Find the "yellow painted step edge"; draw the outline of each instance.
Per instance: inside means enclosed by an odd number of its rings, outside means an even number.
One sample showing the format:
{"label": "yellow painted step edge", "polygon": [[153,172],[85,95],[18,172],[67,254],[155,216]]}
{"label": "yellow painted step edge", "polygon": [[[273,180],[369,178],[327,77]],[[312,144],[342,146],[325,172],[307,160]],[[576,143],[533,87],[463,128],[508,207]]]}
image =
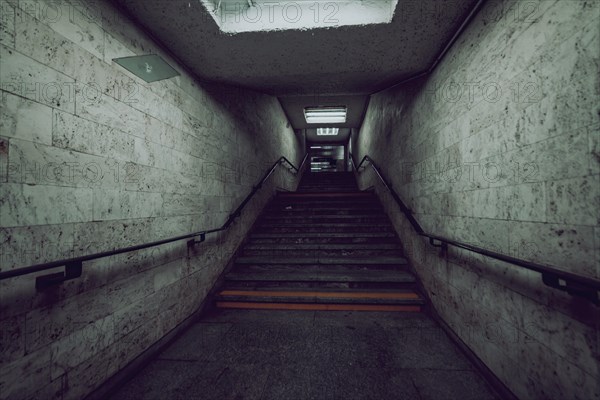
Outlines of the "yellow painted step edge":
{"label": "yellow painted step edge", "polygon": [[233,290],[222,290],[219,295],[226,296],[237,296],[260,297],[310,297],[333,298],[342,298],[373,299],[377,298],[388,299],[418,299],[420,298],[418,294],[413,292],[386,293],[370,292],[330,292],[308,291],[255,291]]}
{"label": "yellow painted step edge", "polygon": [[313,304],[279,303],[263,303],[241,302],[217,302],[216,305],[219,308],[242,309],[255,309],[278,310],[296,310],[319,311],[388,311],[411,312],[421,312],[421,307],[417,305],[375,305],[353,304]]}

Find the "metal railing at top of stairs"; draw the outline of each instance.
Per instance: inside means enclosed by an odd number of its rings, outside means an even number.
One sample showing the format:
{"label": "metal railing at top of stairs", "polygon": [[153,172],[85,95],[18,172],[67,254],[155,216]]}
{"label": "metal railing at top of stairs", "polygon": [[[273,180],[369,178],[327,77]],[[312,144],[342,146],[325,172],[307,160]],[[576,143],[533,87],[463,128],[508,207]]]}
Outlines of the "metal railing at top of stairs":
{"label": "metal railing at top of stairs", "polygon": [[425,232],[414,216],[412,212],[402,200],[391,184],[385,177],[373,159],[366,154],[360,163],[356,164],[352,153],[349,153],[350,159],[356,173],[360,173],[362,168],[366,168],[365,163],[369,164],[379,179],[388,191],[418,235],[428,238],[431,245],[438,247],[447,247],[448,245],[463,249],[508,263],[516,266],[540,273],[544,284],[552,288],[567,292],[572,295],[584,298],[600,307],[600,280],[551,267],[527,261],[472,245],[433,234]]}
{"label": "metal railing at top of stairs", "polygon": [[243,209],[252,198],[261,188],[266,181],[274,172],[279,165],[287,164],[292,173],[296,175],[300,174],[304,167],[308,158],[308,152],[304,157],[300,166],[298,168],[283,155],[272,165],[259,182],[245,198],[232,214],[231,213],[226,221],[221,227],[187,234],[157,241],[76,257],[38,264],[26,267],[18,268],[0,272],[0,280],[31,274],[64,266],[65,271],[36,277],[36,288],[40,289],[59,284],[65,281],[77,278],[81,276],[84,262],[159,246],[170,243],[188,239],[188,246],[203,242],[207,235],[227,230],[241,214]]}

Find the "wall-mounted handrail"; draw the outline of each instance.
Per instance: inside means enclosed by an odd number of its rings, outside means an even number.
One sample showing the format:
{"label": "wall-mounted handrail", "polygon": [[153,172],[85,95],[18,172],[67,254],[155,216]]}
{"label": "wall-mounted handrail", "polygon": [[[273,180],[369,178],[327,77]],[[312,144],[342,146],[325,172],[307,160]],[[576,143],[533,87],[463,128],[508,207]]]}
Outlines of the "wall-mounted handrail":
{"label": "wall-mounted handrail", "polygon": [[375,162],[366,154],[357,166],[351,152],[349,155],[354,170],[358,173],[366,162],[368,162],[382,183],[389,192],[418,235],[429,238],[430,244],[437,247],[450,245],[455,247],[460,248],[530,270],[537,272],[541,274],[543,283],[550,287],[567,292],[572,295],[580,296],[592,302],[597,305],[600,305],[600,280],[573,273],[548,266],[527,261],[458,241],[450,239],[434,234],[426,233],[415,218],[411,210],[406,206],[392,186],[382,173]]}
{"label": "wall-mounted handrail", "polygon": [[377,166],[375,162],[367,155],[365,155],[357,167],[355,164],[354,159],[352,153],[349,153],[350,158],[354,169],[358,172],[363,166],[364,162],[369,162],[370,165],[379,178],[390,193],[417,233],[421,234],[424,232],[422,228],[418,222],[414,217],[412,211],[408,208],[382,174],[380,170]]}
{"label": "wall-mounted handrail", "polygon": [[245,198],[232,214],[230,214],[227,220],[221,227],[213,229],[191,233],[162,240],[117,249],[76,257],[38,264],[26,267],[18,268],[7,271],[0,272],[0,280],[21,276],[56,268],[64,266],[66,271],[48,275],[40,276],[36,278],[36,287],[40,289],[60,283],[67,280],[76,278],[82,275],[82,263],[88,261],[159,246],[170,243],[188,239],[193,239],[188,241],[188,245],[203,242],[207,234],[215,233],[227,230],[240,215],[243,209],[252,198],[260,189],[265,182],[273,173],[279,165],[288,164],[293,174],[299,174],[302,170],[307,160],[308,154],[305,155],[301,164],[298,168],[284,156],[280,157],[269,169],[263,176],[259,182]]}

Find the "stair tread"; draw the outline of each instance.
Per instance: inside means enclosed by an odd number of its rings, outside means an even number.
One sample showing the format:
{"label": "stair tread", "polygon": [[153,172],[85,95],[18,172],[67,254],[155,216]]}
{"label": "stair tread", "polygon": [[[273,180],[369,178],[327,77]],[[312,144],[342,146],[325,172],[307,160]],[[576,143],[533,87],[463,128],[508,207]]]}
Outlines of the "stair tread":
{"label": "stair tread", "polygon": [[362,216],[368,216],[381,217],[386,216],[382,208],[378,207],[369,207],[371,208],[361,207],[352,208],[344,207],[318,207],[298,207],[294,205],[290,207],[289,205],[283,206],[283,205],[275,209],[267,210],[265,211],[269,214],[264,214],[264,216],[271,216],[272,218],[285,217],[294,217],[298,218],[307,217],[332,216],[330,217],[343,216],[353,216],[357,215]]}
{"label": "stair tread", "polygon": [[387,224],[364,222],[349,221],[347,222],[323,223],[296,223],[274,222],[260,222],[258,226],[265,227],[350,227],[354,226],[367,227],[379,227],[384,228],[392,227],[391,223],[385,223]]}
{"label": "stair tread", "polygon": [[281,291],[298,292],[313,292],[318,294],[325,293],[375,293],[373,292],[382,293],[414,293],[420,296],[420,295],[416,290],[401,288],[379,288],[375,289],[371,288],[344,288],[340,287],[332,288],[322,287],[300,288],[283,284],[280,286],[275,287],[263,286],[255,286],[251,287],[243,286],[236,286],[234,282],[230,282],[220,290],[225,291],[238,291],[277,292]]}
{"label": "stair tread", "polygon": [[224,289],[217,294],[222,297],[234,297],[271,298],[305,298],[310,299],[314,298],[329,299],[387,299],[418,300],[422,298],[416,292],[404,290],[405,291],[365,291],[367,290],[357,291],[309,290],[300,290],[296,289],[284,290],[260,290]]}
{"label": "stair tread", "polygon": [[377,274],[372,271],[351,271],[335,272],[322,270],[317,273],[311,270],[309,271],[296,270],[298,271],[270,271],[264,270],[262,271],[230,272],[224,277],[228,281],[294,281],[317,282],[375,282],[398,283],[414,283],[415,279],[414,275],[406,271],[377,271]]}
{"label": "stair tread", "polygon": [[270,207],[277,206],[291,205],[308,207],[323,206],[331,207],[335,206],[341,208],[352,209],[363,208],[368,205],[372,208],[382,209],[382,205],[374,199],[368,198],[359,198],[355,199],[350,203],[346,200],[340,200],[340,198],[276,198]]}
{"label": "stair tread", "polygon": [[312,192],[278,192],[277,196],[281,199],[296,198],[347,198],[362,197],[372,199],[374,199],[374,194],[370,192],[353,191],[337,192],[323,192],[316,191]]}
{"label": "stair tread", "polygon": [[230,294],[226,293],[218,294],[217,301],[252,302],[258,302],[263,303],[267,302],[284,303],[341,304],[424,304],[424,300],[417,295],[401,297],[397,296],[372,296],[366,297],[343,295],[334,296],[306,295],[300,292],[296,294],[282,292],[280,295],[267,293],[263,295]]}
{"label": "stair tread", "polygon": [[357,271],[363,272],[378,273],[382,271],[407,271],[407,265],[397,264],[321,264],[314,263],[300,264],[294,264],[290,263],[284,264],[272,264],[251,263],[247,264],[235,264],[231,271],[234,273],[241,272],[239,273],[261,272],[294,273],[298,272],[319,274],[324,273],[349,273]]}
{"label": "stair tread", "polygon": [[385,312],[421,312],[421,305],[417,304],[335,304],[293,303],[281,303],[269,302],[265,303],[255,302],[231,302],[225,301],[223,302],[216,302],[216,306],[220,308],[247,309],[280,310],[295,310],[318,311],[362,311]]}
{"label": "stair tread", "polygon": [[291,257],[261,256],[242,256],[235,259],[235,264],[339,264],[361,264],[365,265],[374,264],[394,264],[404,265],[408,263],[407,259],[403,257],[383,256],[362,256],[334,257],[328,256],[306,257]]}
{"label": "stair tread", "polygon": [[255,244],[249,243],[244,246],[244,250],[401,250],[399,244],[393,243],[358,243],[336,244],[282,244],[278,243],[262,244]]}
{"label": "stair tread", "polygon": [[396,237],[395,233],[391,232],[322,232],[324,233],[316,232],[303,233],[301,232],[294,232],[290,233],[252,233],[249,237],[262,238],[328,238],[349,238],[386,237],[384,238]]}
{"label": "stair tread", "polygon": [[382,220],[389,221],[386,215],[382,213],[381,215],[367,214],[337,214],[301,215],[266,215],[261,219],[266,220],[293,219],[297,219],[301,220],[306,219],[321,219],[325,218],[338,219],[353,219],[368,218],[372,220]]}
{"label": "stair tread", "polygon": [[[400,257],[404,256],[403,252],[399,250],[383,250],[379,249],[375,250],[344,250],[340,249],[332,250],[292,250],[288,249],[284,250],[262,250],[244,249],[241,256],[246,257],[278,257],[297,258],[311,257],[316,258],[320,257],[327,258],[339,257],[352,258],[385,256]],[[364,263],[360,265],[365,265]]]}

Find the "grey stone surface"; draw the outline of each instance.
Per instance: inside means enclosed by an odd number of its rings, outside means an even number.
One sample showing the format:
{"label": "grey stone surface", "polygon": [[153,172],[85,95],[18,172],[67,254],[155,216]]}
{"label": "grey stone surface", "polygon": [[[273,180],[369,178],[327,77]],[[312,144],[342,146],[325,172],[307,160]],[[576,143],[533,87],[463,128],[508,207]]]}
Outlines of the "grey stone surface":
{"label": "grey stone surface", "polygon": [[[523,259],[598,278],[598,212],[600,180],[598,173],[598,63],[600,32],[600,7],[598,2],[550,1],[527,3],[509,0],[487,3],[430,76],[373,96],[361,130],[353,133],[353,152],[357,160],[368,153],[380,167],[426,231]],[[403,241],[404,248],[440,315],[519,398],[598,398],[598,309],[590,304],[544,286],[539,274],[453,248],[444,254],[416,235],[389,195],[370,171],[360,174],[361,188],[374,186]],[[560,368],[567,377],[579,372],[580,379],[557,378]],[[423,389],[421,396],[426,399],[430,393]]]}
{"label": "grey stone surface", "polygon": [[15,27],[15,10],[13,6],[7,2],[2,4],[1,18],[0,25],[0,43],[6,45],[10,47],[14,47]]}
{"label": "grey stone surface", "polygon": [[485,382],[430,318],[423,314],[351,312],[267,311],[219,310],[208,315],[192,327],[113,395],[113,399],[169,398],[330,399],[412,399],[416,398],[439,399],[461,398],[482,399],[497,399]]}
{"label": "grey stone surface", "polygon": [[0,101],[0,133],[2,136],[18,138],[34,142],[46,144],[50,145],[52,141],[52,109],[43,105],[9,93],[4,92]]}
{"label": "grey stone surface", "polygon": [[[293,132],[276,98],[250,91],[200,83],[110,2],[48,1],[23,2],[1,1],[0,46],[0,265],[1,271],[153,241],[220,226],[271,164],[282,155],[299,165],[303,155],[303,138]],[[36,293],[34,275],[0,281],[0,337],[11,337],[11,346],[2,346],[1,398],[33,398],[81,399],[172,329],[197,309],[260,211],[277,187],[292,189],[297,179],[287,171],[277,170],[228,234],[210,238],[189,253],[185,241],[85,263],[83,277],[47,291]],[[182,74],[176,78],[149,85],[111,61],[114,57],[159,53]]]}

